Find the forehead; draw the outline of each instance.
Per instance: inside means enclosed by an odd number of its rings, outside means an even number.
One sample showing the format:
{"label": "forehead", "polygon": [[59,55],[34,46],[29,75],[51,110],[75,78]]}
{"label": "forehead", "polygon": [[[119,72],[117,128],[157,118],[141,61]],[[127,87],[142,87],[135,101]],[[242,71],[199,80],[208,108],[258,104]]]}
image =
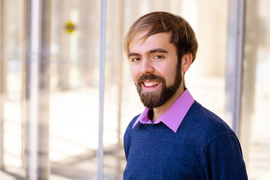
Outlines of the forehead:
{"label": "forehead", "polygon": [[154,34],[148,37],[147,35],[148,31],[146,30],[142,30],[144,31],[139,31],[134,34],[131,39],[129,45],[129,52],[137,48],[144,47],[142,48],[152,47],[169,46],[175,46],[171,43],[170,42],[171,36],[171,32],[165,32]]}

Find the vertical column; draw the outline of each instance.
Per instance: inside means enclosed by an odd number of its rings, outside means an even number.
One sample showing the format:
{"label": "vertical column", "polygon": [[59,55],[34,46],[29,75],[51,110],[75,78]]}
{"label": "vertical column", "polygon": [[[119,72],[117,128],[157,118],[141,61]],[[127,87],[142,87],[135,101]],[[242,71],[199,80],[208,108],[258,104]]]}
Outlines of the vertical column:
{"label": "vertical column", "polygon": [[26,55],[25,59],[26,65],[26,139],[26,147],[25,145],[26,153],[26,179],[33,180],[37,179],[37,140],[38,110],[38,79],[38,64],[39,58],[38,60],[39,46],[39,40],[40,5],[40,1],[34,1],[28,0],[26,9],[27,15],[26,20],[27,24],[26,37],[26,50],[25,55]]}
{"label": "vertical column", "polygon": [[225,113],[226,117],[225,117],[227,121],[232,122],[232,128],[238,136],[239,126],[240,109],[241,95],[242,70],[242,64],[243,42],[243,34],[244,16],[244,12],[245,0],[230,0],[228,8],[229,9],[228,16],[228,33],[226,65],[226,100]]}
{"label": "vertical column", "polygon": [[81,78],[85,78],[86,85],[89,86],[97,86],[98,84],[98,79],[95,75],[95,71],[98,67],[98,63],[99,55],[100,54],[96,53],[99,47],[97,45],[99,42],[99,18],[96,17],[99,13],[100,2],[99,0],[95,0],[89,1],[85,0],[87,1],[81,1],[80,4],[80,10],[79,25],[80,34],[81,34],[79,39],[80,41],[80,49],[79,58],[83,60],[79,62],[82,75],[81,73]]}
{"label": "vertical column", "polygon": [[51,44],[51,0],[43,0],[41,8],[41,24],[40,35],[41,33],[40,42],[40,49],[41,55],[40,53],[39,70],[39,86],[38,88],[39,92],[38,97],[39,95],[38,110],[39,114],[38,119],[38,154],[39,152],[38,161],[38,178],[43,180],[48,180],[50,172],[49,157],[49,119],[50,89],[50,66],[51,54],[50,50]]}
{"label": "vertical column", "polygon": [[26,64],[25,66],[26,74],[25,78],[26,88],[26,106],[25,110],[26,126],[26,178],[29,180],[34,180],[36,179],[45,180],[49,179],[49,106],[49,71],[50,49],[50,12],[51,0],[28,0],[26,7],[27,16],[26,23],[27,21],[26,32],[26,47],[25,60]]}
{"label": "vertical column", "polygon": [[245,44],[244,53],[244,60],[245,65],[243,69],[243,74],[242,91],[241,112],[239,132],[239,136],[241,143],[246,164],[248,165],[249,150],[250,142],[250,127],[253,113],[254,113],[255,86],[256,82],[256,76],[257,54],[259,46],[259,27],[260,29],[259,22],[259,1],[255,1],[249,0],[246,4],[246,8],[245,33]]}
{"label": "vertical column", "polygon": [[106,41],[105,37],[106,33],[106,0],[101,0],[101,4],[100,27],[100,60],[99,65],[100,69],[99,84],[99,139],[97,156],[98,164],[97,180],[102,180],[103,178],[103,157],[104,153],[103,146],[103,121],[104,101],[104,95],[105,75],[105,53]]}
{"label": "vertical column", "polygon": [[3,43],[4,36],[3,32],[4,16],[4,0],[1,0],[0,3],[0,170],[4,168],[3,160],[4,156],[4,115],[4,96],[5,92],[4,91],[6,82],[5,77],[6,77],[5,70],[5,62],[3,54],[5,53],[3,52],[4,46],[3,48],[4,41]]}
{"label": "vertical column", "polygon": [[99,54],[95,52],[97,52],[99,47],[97,45],[99,42],[100,33],[99,24],[100,19],[95,16],[100,13],[100,1],[98,0],[94,0],[92,1],[87,1],[88,3],[87,9],[88,13],[87,15],[83,15],[87,18],[86,29],[87,27],[85,34],[86,34],[87,48],[86,54],[87,68],[86,75],[87,85],[94,86],[98,86],[98,79],[95,75],[94,70],[98,68],[98,64]]}
{"label": "vertical column", "polygon": [[119,155],[122,149],[123,149],[122,142],[121,130],[122,118],[121,113],[122,115],[122,93],[123,93],[122,89],[123,82],[122,84],[123,72],[123,53],[124,55],[123,49],[123,45],[124,25],[124,20],[125,14],[124,12],[125,8],[125,4],[124,0],[119,0],[119,6],[118,6],[120,10],[118,17],[120,19],[118,25],[119,26],[118,31],[116,35],[119,44],[116,52],[119,54],[115,56],[119,59],[118,60],[116,64],[118,65],[117,72],[117,77],[118,75],[117,81],[118,87],[118,91],[117,98],[118,96],[117,104],[118,102],[118,107],[117,120],[118,118],[117,127],[117,137],[118,141],[116,149],[116,153],[115,155],[117,159],[116,170],[117,170],[116,174],[115,179],[120,179],[120,176],[122,176],[121,169],[121,158]]}
{"label": "vertical column", "polygon": [[72,1],[63,1],[60,0],[56,1],[59,6],[59,11],[57,19],[58,19],[59,23],[59,27],[58,31],[59,35],[58,34],[59,48],[59,60],[57,64],[58,64],[58,84],[59,90],[65,91],[66,90],[70,89],[69,76],[70,69],[70,65],[68,63],[70,60],[70,48],[69,43],[70,45],[70,39],[69,35],[65,32],[64,27],[66,22],[69,20],[70,16],[70,3],[74,2]]}

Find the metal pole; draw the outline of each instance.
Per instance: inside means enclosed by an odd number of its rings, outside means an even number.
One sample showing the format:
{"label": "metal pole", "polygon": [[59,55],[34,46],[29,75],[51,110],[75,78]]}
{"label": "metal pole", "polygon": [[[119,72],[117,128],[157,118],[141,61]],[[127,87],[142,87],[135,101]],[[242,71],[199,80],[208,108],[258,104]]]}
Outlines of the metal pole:
{"label": "metal pole", "polygon": [[241,103],[241,90],[242,74],[243,50],[244,16],[245,0],[229,0],[229,5],[228,10],[229,8],[228,19],[228,40],[227,44],[226,79],[226,94],[227,98],[226,99],[226,117],[232,124],[232,128],[238,136],[239,130],[240,109]]}
{"label": "metal pole", "polygon": [[26,12],[27,12],[26,51],[25,55],[26,69],[26,148],[26,176],[27,180],[45,180],[49,179],[49,85],[50,43],[50,14],[51,0],[28,0]]}
{"label": "metal pole", "polygon": [[40,35],[39,46],[39,51],[40,53],[38,58],[39,62],[38,97],[38,115],[39,113],[38,120],[38,153],[38,180],[48,180],[50,175],[49,152],[49,125],[50,91],[50,65],[51,55],[50,51],[51,47],[51,0],[41,0],[42,4],[40,6],[40,27],[39,31]]}
{"label": "metal pole", "polygon": [[[41,1],[29,0],[27,3],[27,35],[26,39],[27,43],[26,58],[26,131],[27,135],[26,142],[26,173],[27,179],[49,179],[49,157],[48,136],[49,129],[48,127],[49,99],[48,95],[49,77],[48,71],[49,67],[49,63],[48,59],[50,50],[49,52],[50,29],[48,20],[50,19],[50,13],[46,12],[50,6],[50,1]],[[47,17],[43,14],[47,13]]]}
{"label": "metal pole", "polygon": [[103,146],[103,121],[104,101],[104,95],[105,75],[105,55],[106,41],[105,37],[106,33],[106,0],[101,0],[101,5],[100,24],[100,48],[99,73],[99,139],[97,156],[98,164],[97,180],[102,180],[103,178],[103,157],[104,153]]}
{"label": "metal pole", "polygon": [[37,161],[38,157],[37,150],[37,138],[38,134],[37,130],[38,122],[38,84],[39,74],[38,70],[39,68],[38,64],[39,58],[39,43],[40,31],[39,33],[40,25],[40,0],[27,0],[27,22],[28,20],[27,27],[28,27],[27,34],[28,41],[26,55],[27,78],[26,80],[27,116],[27,132],[26,130],[27,135],[26,156],[27,157],[26,162],[26,178],[29,180],[37,180],[37,166],[38,168]]}

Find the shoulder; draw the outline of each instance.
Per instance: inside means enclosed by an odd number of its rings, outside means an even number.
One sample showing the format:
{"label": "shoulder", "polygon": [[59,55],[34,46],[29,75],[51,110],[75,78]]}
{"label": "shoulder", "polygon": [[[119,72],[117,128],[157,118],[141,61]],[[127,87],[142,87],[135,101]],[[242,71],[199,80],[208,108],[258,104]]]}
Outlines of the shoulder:
{"label": "shoulder", "polygon": [[133,126],[135,122],[140,115],[141,114],[139,114],[135,116],[130,122],[127,127],[127,130],[132,129]]}
{"label": "shoulder", "polygon": [[[200,153],[202,157],[202,161],[205,169],[205,173],[210,176],[214,179],[247,179],[246,176],[245,164],[243,160],[241,146],[238,139],[236,135],[233,131],[222,119],[212,112],[205,108],[197,102],[195,101],[191,107],[184,120],[180,127],[183,125],[183,127],[187,128],[190,133],[191,134],[187,134],[200,146]],[[224,171],[225,168],[228,171]]]}
{"label": "shoulder", "polygon": [[138,115],[134,117],[131,121],[126,129],[126,130],[124,134],[124,148],[126,159],[128,159],[130,146],[131,145],[132,131],[132,127],[135,122],[139,116],[140,115]]}
{"label": "shoulder", "polygon": [[183,133],[185,133],[192,138],[196,139],[202,143],[201,145],[204,146],[206,145],[216,138],[222,135],[231,134],[232,136],[236,136],[235,135],[231,128],[219,117],[215,114],[204,107],[196,101],[195,101],[191,107],[179,128],[179,130]]}
{"label": "shoulder", "polygon": [[233,133],[232,129],[228,126],[229,125],[218,116],[209,110],[204,107],[196,101],[195,101],[188,112],[186,116],[187,120],[188,118],[189,123],[192,123],[192,127],[193,126],[197,127],[203,130],[208,130],[214,133],[220,134],[221,133]]}
{"label": "shoulder", "polygon": [[140,115],[140,114],[136,116],[130,121],[130,122],[127,127],[124,135],[124,140],[128,138],[128,136],[130,136],[131,131],[134,124],[137,119]]}

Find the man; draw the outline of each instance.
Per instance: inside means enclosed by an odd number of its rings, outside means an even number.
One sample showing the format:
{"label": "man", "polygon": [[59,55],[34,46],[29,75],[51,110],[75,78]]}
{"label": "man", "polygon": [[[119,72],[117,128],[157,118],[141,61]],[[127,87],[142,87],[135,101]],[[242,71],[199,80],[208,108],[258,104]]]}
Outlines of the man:
{"label": "man", "polygon": [[141,17],[132,25],[125,38],[125,48],[130,64],[133,79],[142,102],[146,108],[142,113],[134,118],[128,126],[124,136],[124,146],[127,163],[124,173],[124,180],[156,180],[160,179],[169,180],[179,179],[186,180],[210,179],[219,180],[242,180],[247,179],[246,171],[239,142],[236,136],[226,123],[217,116],[203,107],[196,101],[193,98],[185,86],[184,79],[185,73],[193,62],[196,57],[198,46],[197,40],[194,31],[186,20],[181,17],[165,12],[152,12]]}

